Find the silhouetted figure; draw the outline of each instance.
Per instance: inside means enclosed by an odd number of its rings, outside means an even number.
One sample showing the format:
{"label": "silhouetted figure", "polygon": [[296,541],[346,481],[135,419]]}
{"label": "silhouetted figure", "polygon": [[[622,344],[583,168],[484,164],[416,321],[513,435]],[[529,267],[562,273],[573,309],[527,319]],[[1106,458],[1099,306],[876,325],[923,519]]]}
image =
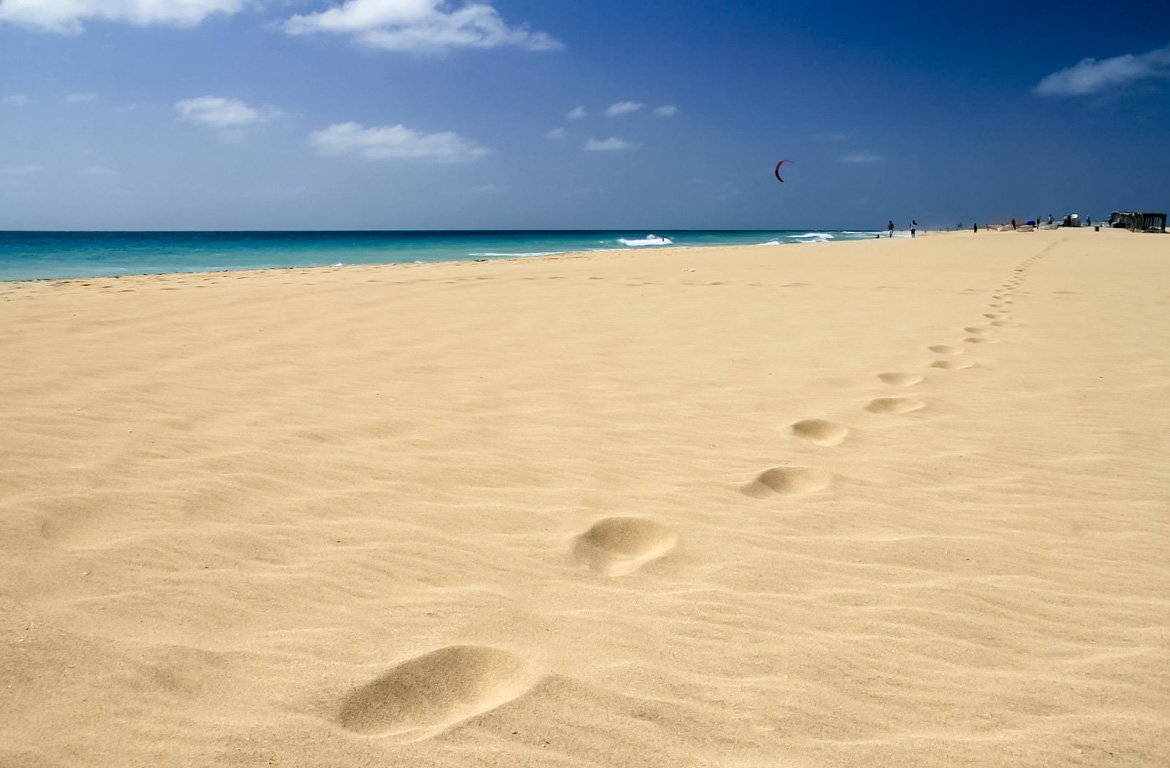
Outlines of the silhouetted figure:
{"label": "silhouetted figure", "polygon": [[893,233],[894,229],[894,224],[891,219],[887,226],[888,233],[888,237],[892,238]]}

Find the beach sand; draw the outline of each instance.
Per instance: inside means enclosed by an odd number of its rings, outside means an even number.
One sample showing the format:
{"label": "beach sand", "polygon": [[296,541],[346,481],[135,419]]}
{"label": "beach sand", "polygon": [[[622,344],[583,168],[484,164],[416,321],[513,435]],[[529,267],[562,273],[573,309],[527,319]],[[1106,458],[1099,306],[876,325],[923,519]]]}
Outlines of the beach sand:
{"label": "beach sand", "polygon": [[963,234],[820,245],[624,252],[510,261],[0,283],[0,765],[7,766],[864,766],[1170,766],[1170,237],[1088,230]]}

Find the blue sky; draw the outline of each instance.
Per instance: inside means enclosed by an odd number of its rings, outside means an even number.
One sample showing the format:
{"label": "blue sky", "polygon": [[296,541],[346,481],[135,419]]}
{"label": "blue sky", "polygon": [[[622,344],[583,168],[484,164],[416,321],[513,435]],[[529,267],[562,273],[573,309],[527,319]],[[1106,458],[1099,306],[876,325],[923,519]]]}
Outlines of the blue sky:
{"label": "blue sky", "polygon": [[[1071,212],[1099,216],[1116,209],[1170,210],[1170,6],[1156,2],[1040,3],[988,4],[667,0],[91,0],[0,0],[0,229],[855,228],[882,228],[888,218],[936,226]],[[791,159],[781,185],[771,171],[781,158]]]}

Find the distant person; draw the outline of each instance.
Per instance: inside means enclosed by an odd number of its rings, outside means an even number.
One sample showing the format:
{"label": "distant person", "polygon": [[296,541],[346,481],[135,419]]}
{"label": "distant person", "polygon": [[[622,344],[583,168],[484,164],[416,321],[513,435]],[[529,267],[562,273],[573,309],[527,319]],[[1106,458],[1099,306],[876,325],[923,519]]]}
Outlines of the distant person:
{"label": "distant person", "polygon": [[1015,218],[1013,217],[1010,222],[1013,231],[1017,229],[1017,222]]}
{"label": "distant person", "polygon": [[895,228],[894,224],[891,219],[887,224],[888,237],[892,238],[893,233]]}
{"label": "distant person", "polygon": [[917,223],[916,220],[912,220],[911,228],[910,228],[912,239],[916,236]]}
{"label": "distant person", "polygon": [[978,225],[979,224],[975,223],[973,225],[973,233],[978,233]]}

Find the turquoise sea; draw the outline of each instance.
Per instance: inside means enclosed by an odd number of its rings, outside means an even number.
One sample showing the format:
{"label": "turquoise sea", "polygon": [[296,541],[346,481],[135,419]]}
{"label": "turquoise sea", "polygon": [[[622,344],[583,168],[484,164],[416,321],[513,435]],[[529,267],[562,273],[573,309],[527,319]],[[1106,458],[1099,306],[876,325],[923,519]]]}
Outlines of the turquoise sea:
{"label": "turquoise sea", "polygon": [[511,258],[562,253],[644,248],[743,245],[811,244],[830,241],[874,238],[876,233],[857,231],[761,230],[669,230],[652,232],[629,230],[599,230],[493,231],[394,231],[80,232],[16,231],[0,232],[0,280],[19,280],[361,264],[408,263]]}

